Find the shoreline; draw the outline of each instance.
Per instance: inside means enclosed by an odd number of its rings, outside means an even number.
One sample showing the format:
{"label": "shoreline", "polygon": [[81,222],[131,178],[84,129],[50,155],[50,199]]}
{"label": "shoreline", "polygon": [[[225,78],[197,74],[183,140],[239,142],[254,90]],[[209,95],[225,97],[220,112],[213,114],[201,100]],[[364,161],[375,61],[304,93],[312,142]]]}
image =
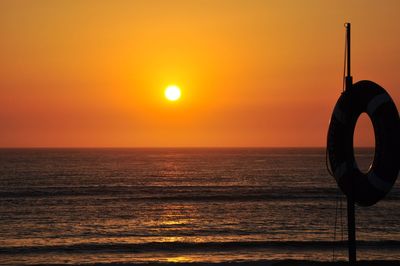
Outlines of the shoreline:
{"label": "shoreline", "polygon": [[[145,266],[174,266],[178,265],[197,266],[318,266],[349,265],[348,261],[322,261],[300,260],[260,260],[258,261],[230,262],[211,263],[193,262],[162,262],[140,263],[119,263],[115,262],[105,263],[100,263],[70,264],[41,264],[39,265],[58,266],[72,265],[79,266]],[[357,266],[396,266],[400,265],[400,260],[361,260],[357,262]]]}

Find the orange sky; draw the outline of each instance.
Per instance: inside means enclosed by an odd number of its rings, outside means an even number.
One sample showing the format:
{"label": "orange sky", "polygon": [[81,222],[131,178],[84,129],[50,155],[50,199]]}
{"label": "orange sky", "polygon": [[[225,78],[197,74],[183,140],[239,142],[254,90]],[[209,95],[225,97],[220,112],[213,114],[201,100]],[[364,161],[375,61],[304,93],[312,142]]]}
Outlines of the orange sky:
{"label": "orange sky", "polygon": [[[205,146],[324,146],[331,111],[341,91],[344,47],[344,21],[352,22],[352,67],[354,80],[371,79],[386,88],[399,107],[400,99],[400,1],[283,1],[194,1],[0,1],[0,147],[26,147]],[[182,98],[175,103],[165,101],[163,91],[168,84],[176,84],[182,88]],[[361,129],[356,144],[370,146],[372,137]]]}

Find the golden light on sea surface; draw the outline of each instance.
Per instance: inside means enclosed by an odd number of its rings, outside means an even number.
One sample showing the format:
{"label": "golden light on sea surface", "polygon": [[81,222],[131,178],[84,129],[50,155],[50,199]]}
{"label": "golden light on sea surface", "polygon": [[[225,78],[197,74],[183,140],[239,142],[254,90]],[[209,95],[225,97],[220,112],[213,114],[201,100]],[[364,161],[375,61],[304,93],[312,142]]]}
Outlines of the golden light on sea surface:
{"label": "golden light on sea surface", "polygon": [[166,98],[171,101],[175,101],[179,99],[181,96],[181,91],[179,87],[175,85],[170,85],[165,89],[165,93],[164,93]]}
{"label": "golden light on sea surface", "polygon": [[165,260],[169,263],[180,263],[187,262],[185,263],[192,262],[192,261],[189,257],[181,256],[177,256],[175,257],[170,257]]}

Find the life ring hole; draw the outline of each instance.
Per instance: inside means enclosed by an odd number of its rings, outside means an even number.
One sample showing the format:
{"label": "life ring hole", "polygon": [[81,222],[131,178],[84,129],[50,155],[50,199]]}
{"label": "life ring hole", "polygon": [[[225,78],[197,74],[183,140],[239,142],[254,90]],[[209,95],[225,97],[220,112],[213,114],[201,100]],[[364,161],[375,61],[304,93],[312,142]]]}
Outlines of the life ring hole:
{"label": "life ring hole", "polygon": [[354,156],[359,169],[362,173],[367,173],[371,166],[374,159],[375,147],[375,137],[374,132],[373,125],[370,118],[366,113],[362,113],[359,117],[356,124],[353,138],[353,142]]}

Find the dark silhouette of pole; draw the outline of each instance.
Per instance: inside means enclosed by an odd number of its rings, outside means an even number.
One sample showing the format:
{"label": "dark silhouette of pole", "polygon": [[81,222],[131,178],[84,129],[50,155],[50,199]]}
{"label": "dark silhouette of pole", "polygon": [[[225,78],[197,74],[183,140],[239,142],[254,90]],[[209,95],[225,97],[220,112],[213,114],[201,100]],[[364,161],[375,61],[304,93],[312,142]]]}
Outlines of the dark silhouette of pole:
{"label": "dark silhouette of pole", "polygon": [[347,206],[348,226],[348,244],[349,264],[352,265],[356,265],[356,243],[355,222],[355,206],[353,198],[348,196],[347,199]]}
{"label": "dark silhouette of pole", "polygon": [[352,85],[352,78],[350,68],[351,70],[351,63],[350,59],[351,53],[350,48],[351,40],[350,36],[351,38],[350,32],[351,34],[351,24],[349,23],[345,23],[346,31],[346,55],[345,55],[347,60],[346,61],[347,68],[346,77],[346,89],[350,89]]}
{"label": "dark silhouette of pole", "polygon": [[[355,218],[355,205],[353,196],[354,194],[354,181],[352,178],[350,181],[350,189],[351,193],[347,197],[347,209],[348,231],[348,247],[349,265],[356,265],[356,241]],[[351,45],[350,38],[350,33],[351,27],[350,23],[345,23],[346,31],[346,63],[347,67],[346,80],[346,85],[345,89],[347,90],[351,88],[352,84],[352,78],[350,70],[350,43]]]}

